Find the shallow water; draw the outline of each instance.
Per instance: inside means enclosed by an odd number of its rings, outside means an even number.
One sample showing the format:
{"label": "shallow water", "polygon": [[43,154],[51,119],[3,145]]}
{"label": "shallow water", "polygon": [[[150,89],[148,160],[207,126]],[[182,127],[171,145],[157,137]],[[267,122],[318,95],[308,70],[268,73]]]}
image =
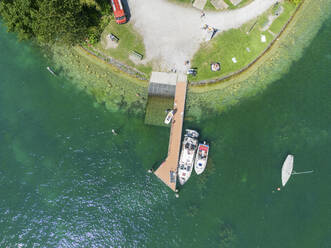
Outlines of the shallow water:
{"label": "shallow water", "polygon": [[[260,94],[245,100],[218,116],[209,116],[198,123],[185,121],[185,127],[197,128],[203,137],[212,143],[208,170],[201,176],[193,176],[182,190],[178,199],[152,175],[146,173],[147,169],[160,162],[167,154],[168,129],[143,125],[143,118],[121,113],[110,113],[83,92],[79,91],[63,78],[53,76],[44,68],[50,63],[40,55],[37,49],[26,43],[18,43],[13,35],[7,35],[2,27],[0,33],[0,202],[0,247],[276,247],[331,248],[331,236],[330,223],[331,218],[330,153],[331,141],[330,124],[331,108],[330,53],[331,19],[329,19],[300,60],[293,64],[290,71]],[[293,176],[286,187],[280,193],[275,190],[280,184],[280,167],[288,152],[295,154],[295,171],[315,170],[313,174]],[[113,128],[119,132],[119,136],[113,136],[111,132]]]}

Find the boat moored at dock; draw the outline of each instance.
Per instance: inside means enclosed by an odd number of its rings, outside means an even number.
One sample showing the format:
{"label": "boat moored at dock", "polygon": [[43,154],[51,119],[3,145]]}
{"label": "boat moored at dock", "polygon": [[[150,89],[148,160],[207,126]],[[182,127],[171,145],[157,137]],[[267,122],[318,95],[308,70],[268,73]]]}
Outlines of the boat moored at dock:
{"label": "boat moored at dock", "polygon": [[173,118],[174,114],[174,110],[170,110],[167,114],[166,118],[165,119],[164,123],[168,125],[169,123],[170,125],[170,123]]}
{"label": "boat moored at dock", "polygon": [[184,185],[187,181],[191,175],[193,169],[195,156],[197,150],[199,133],[198,132],[194,130],[187,129],[184,131],[186,131],[182,145],[182,150],[181,152],[180,159],[178,167],[178,178],[181,185]]}
{"label": "boat moored at dock", "polygon": [[199,175],[205,170],[207,164],[209,148],[209,146],[205,141],[202,145],[202,143],[199,144],[197,154],[195,159],[195,163],[194,168],[196,173]]}

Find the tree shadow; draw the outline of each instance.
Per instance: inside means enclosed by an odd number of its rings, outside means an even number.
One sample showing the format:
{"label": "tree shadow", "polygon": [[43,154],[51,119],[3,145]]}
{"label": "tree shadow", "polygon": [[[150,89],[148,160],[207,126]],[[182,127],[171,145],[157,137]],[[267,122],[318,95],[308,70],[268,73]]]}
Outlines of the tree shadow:
{"label": "tree shadow", "polygon": [[92,7],[85,5],[84,4],[82,9],[84,14],[88,19],[88,26],[91,27],[97,27],[100,23],[101,17],[102,15],[94,6]]}
{"label": "tree shadow", "polygon": [[102,13],[107,12],[105,13],[110,13],[111,5],[109,0],[95,0],[96,3],[100,6]]}

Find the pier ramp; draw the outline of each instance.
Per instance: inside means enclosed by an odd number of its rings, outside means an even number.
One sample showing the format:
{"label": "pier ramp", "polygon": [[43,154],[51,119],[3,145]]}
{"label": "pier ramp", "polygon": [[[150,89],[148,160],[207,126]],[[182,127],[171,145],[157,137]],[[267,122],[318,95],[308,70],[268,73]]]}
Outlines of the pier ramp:
{"label": "pier ramp", "polygon": [[176,191],[177,171],[180,153],[182,132],[184,116],[185,106],[187,87],[187,79],[186,75],[179,74],[181,75],[177,75],[177,81],[175,90],[174,107],[172,107],[176,110],[171,124],[170,136],[169,140],[168,153],[167,157],[165,160],[154,173],[158,178],[174,191]]}

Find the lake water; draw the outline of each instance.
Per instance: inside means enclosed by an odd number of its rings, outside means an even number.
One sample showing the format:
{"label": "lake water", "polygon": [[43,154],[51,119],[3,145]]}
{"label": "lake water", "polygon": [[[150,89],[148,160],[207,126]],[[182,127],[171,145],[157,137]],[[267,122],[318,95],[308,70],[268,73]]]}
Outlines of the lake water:
{"label": "lake water", "polygon": [[[145,172],[163,160],[167,153],[169,129],[143,125],[143,118],[121,113],[109,113],[104,107],[95,105],[93,98],[78,90],[62,78],[52,76],[45,68],[49,64],[37,49],[28,44],[17,42],[16,37],[6,33],[2,26],[0,32],[0,247],[210,247],[331,248],[331,162],[331,18],[324,25],[301,59],[293,64],[289,72],[259,95],[246,99],[219,116],[208,116],[198,123],[186,121],[185,128],[198,128],[202,137],[211,142],[210,160],[206,172],[201,176],[193,175],[180,193],[179,199],[153,175]],[[295,154],[295,171],[315,170],[312,174],[293,176],[285,188],[278,192],[281,165],[288,153]],[[112,136],[112,128],[118,130],[119,136]]]}

